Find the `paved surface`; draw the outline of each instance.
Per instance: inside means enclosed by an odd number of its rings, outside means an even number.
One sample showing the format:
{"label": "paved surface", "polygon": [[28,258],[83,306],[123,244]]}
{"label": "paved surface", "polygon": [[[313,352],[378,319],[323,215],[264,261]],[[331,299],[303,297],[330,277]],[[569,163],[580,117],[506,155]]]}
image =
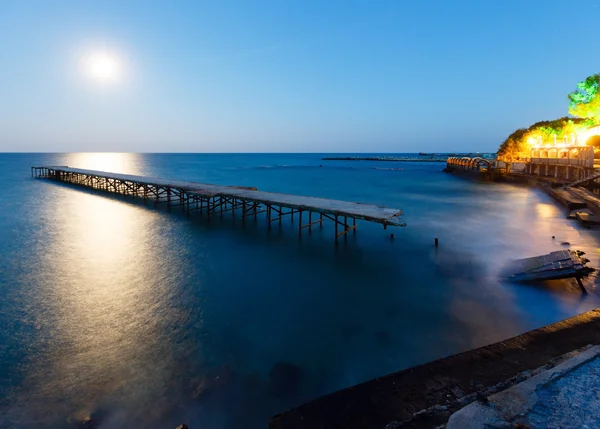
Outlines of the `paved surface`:
{"label": "paved surface", "polygon": [[568,427],[589,428],[600,428],[600,357],[593,360],[574,370],[564,377],[543,387],[538,393],[540,400],[532,409],[528,416],[529,425],[533,428],[564,428]]}
{"label": "paved surface", "polygon": [[558,365],[510,388],[489,397],[487,403],[475,402],[456,412],[449,419],[446,429],[512,428],[517,427],[525,427],[533,429],[552,428],[575,428],[600,429],[600,346],[594,346]]}

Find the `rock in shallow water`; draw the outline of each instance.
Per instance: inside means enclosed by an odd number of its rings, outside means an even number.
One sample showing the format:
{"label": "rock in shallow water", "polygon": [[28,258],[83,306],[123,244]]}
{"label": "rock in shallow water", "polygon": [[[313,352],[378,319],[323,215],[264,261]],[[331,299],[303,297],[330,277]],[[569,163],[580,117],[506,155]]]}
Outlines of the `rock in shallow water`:
{"label": "rock in shallow water", "polygon": [[77,422],[76,427],[78,429],[93,429],[97,427],[98,427],[98,420],[91,417],[92,416],[88,416],[84,418]]}
{"label": "rock in shallow water", "polygon": [[76,413],[67,419],[70,425],[76,429],[94,429],[99,428],[102,421],[102,412],[96,411],[91,414],[87,412],[80,412]]}

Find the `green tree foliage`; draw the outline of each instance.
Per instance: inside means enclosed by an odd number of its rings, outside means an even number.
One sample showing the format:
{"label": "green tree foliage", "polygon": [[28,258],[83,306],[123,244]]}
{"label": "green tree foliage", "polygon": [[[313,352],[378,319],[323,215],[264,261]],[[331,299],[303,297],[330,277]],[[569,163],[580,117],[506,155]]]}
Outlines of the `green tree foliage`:
{"label": "green tree foliage", "polygon": [[497,154],[512,160],[520,156],[526,156],[532,146],[528,142],[554,143],[554,139],[559,142],[563,141],[565,137],[569,138],[574,133],[578,134],[582,130],[592,126],[600,124],[600,73],[590,76],[576,85],[576,90],[568,95],[570,103],[568,112],[575,117],[564,117],[549,121],[540,121],[527,128],[522,128],[515,131],[501,144]]}
{"label": "green tree foliage", "polygon": [[569,113],[580,118],[593,118],[597,123],[600,122],[600,94],[599,90],[600,84],[600,74],[595,74],[578,83],[576,86],[577,89],[568,95],[570,103],[569,108]]}
{"label": "green tree foliage", "polygon": [[555,134],[558,142],[563,140],[565,136],[569,137],[573,133],[580,129],[585,129],[595,124],[594,118],[579,118],[563,117],[549,121],[541,121],[536,123],[525,129],[519,129],[512,133],[501,145],[498,151],[498,155],[514,158],[525,152],[529,151],[528,139],[532,138],[538,142],[541,136],[542,143],[553,143]]}
{"label": "green tree foliage", "polygon": [[498,155],[506,156],[512,159],[516,157],[518,153],[524,151],[524,137],[528,131],[527,129],[517,129],[502,143],[498,150]]}

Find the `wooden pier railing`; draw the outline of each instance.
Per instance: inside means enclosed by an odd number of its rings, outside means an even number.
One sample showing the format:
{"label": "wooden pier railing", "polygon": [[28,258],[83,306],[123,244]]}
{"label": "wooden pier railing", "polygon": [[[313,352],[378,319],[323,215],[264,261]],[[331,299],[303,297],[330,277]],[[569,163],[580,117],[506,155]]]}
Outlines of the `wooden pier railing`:
{"label": "wooden pier railing", "polygon": [[[180,207],[188,213],[198,212],[209,217],[218,215],[222,218],[224,213],[231,212],[233,216],[240,216],[243,223],[248,216],[256,219],[259,214],[266,214],[268,229],[276,220],[280,225],[283,217],[289,216],[293,222],[295,214],[298,218],[298,235],[302,236],[302,230],[307,229],[309,234],[317,224],[321,229],[325,220],[334,222],[334,236],[336,244],[339,237],[351,231],[356,232],[356,219],[382,224],[385,230],[389,226],[406,226],[401,220],[402,211],[375,205],[320,198],[259,191],[255,188],[217,185],[115,173],[57,166],[32,167],[32,177],[48,179],[87,187],[103,191],[143,198],[146,201],[152,201],[154,205],[165,204],[169,207]],[[309,222],[303,221],[306,213]]]}

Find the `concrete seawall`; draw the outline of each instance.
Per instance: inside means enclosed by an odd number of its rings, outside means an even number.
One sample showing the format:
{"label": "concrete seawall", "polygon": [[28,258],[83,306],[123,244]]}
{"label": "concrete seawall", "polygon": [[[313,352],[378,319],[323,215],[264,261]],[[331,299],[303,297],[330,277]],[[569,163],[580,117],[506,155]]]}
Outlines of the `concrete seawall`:
{"label": "concrete seawall", "polygon": [[552,367],[561,362],[561,356],[591,344],[600,344],[600,308],[572,318],[493,344],[414,367],[360,384],[317,399],[273,417],[269,425],[269,429],[366,428],[434,428],[445,423],[453,412],[482,397],[520,381],[519,376],[525,371],[531,371],[542,366]]}

